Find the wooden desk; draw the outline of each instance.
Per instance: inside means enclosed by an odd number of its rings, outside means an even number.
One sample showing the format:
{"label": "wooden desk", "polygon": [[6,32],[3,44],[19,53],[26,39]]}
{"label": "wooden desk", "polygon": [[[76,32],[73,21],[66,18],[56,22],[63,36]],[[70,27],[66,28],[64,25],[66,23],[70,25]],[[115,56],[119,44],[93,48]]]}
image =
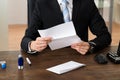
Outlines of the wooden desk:
{"label": "wooden desk", "polygon": [[[114,64],[109,61],[108,64],[104,65],[98,64],[94,61],[94,58],[95,54],[91,54],[83,56],[78,53],[70,48],[66,48],[62,49],[53,51],[49,50],[46,50],[41,53],[40,53],[37,55],[32,55],[24,53],[21,54],[23,54],[24,58],[27,57],[29,57],[32,63],[32,65],[31,67],[27,64],[26,59],[24,65],[24,69],[22,70],[18,70],[17,65],[18,54],[19,54],[22,52],[16,51],[6,51],[0,52],[0,60],[5,60],[7,63],[7,68],[3,70],[3,69],[0,68],[0,80],[120,80],[120,66],[119,64],[117,65]],[[84,67],[83,67],[73,71],[60,75],[48,71],[45,69],[65,62],[69,61],[71,60],[86,64],[88,66]],[[97,53],[106,53],[111,50],[116,50],[116,47],[109,47]]]}

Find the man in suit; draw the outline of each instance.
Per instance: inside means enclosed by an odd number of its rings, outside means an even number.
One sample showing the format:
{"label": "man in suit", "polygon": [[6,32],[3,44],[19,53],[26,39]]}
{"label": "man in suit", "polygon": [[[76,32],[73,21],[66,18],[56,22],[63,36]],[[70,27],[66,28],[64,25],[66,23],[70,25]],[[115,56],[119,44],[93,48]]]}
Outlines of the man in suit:
{"label": "man in suit", "polygon": [[[99,12],[94,2],[94,0],[67,0],[68,2],[67,6],[69,11],[71,22],[72,20],[77,34],[82,40],[82,42],[77,43],[73,43],[71,46],[72,49],[74,49],[80,53],[80,54],[84,55],[88,52],[92,52],[100,50],[110,45],[111,41],[111,37],[110,33],[109,33],[105,23],[103,19],[99,13]],[[52,27],[56,25],[58,25],[64,23],[64,20],[62,12],[62,0],[37,0],[35,8],[33,12],[32,18],[30,23],[31,23],[29,27],[27,29],[25,35],[22,40],[21,45],[21,49],[22,47],[23,51],[33,54],[32,53],[40,52],[44,50],[47,47],[48,43],[52,41],[52,38],[50,37],[44,37],[44,38],[39,36],[39,34],[37,30],[42,29],[44,29]],[[92,40],[88,40],[88,28],[89,28],[91,32],[95,35],[96,35],[96,38]]]}

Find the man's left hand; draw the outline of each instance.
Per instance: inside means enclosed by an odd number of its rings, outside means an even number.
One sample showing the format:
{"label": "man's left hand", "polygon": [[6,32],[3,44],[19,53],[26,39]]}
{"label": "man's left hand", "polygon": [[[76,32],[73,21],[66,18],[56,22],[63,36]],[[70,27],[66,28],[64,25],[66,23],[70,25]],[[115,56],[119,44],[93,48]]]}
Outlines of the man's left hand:
{"label": "man's left hand", "polygon": [[73,49],[77,50],[80,54],[85,55],[88,51],[90,47],[89,43],[87,42],[82,41],[82,42],[72,44],[71,47]]}

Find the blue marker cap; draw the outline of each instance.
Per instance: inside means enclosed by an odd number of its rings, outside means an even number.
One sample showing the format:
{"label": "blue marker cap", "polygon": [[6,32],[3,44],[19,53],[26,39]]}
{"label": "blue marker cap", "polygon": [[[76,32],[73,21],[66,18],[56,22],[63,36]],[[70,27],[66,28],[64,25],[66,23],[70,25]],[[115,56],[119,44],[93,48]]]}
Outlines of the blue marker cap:
{"label": "blue marker cap", "polygon": [[6,63],[2,63],[1,66],[2,69],[6,69]]}
{"label": "blue marker cap", "polygon": [[1,67],[3,69],[7,68],[6,67],[6,61],[0,61]]}

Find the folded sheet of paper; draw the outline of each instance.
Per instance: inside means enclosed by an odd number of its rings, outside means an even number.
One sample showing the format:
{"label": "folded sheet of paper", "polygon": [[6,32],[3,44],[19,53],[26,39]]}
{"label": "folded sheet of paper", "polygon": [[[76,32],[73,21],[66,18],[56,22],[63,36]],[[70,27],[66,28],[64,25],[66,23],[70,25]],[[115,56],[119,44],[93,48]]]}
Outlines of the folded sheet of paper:
{"label": "folded sheet of paper", "polygon": [[52,51],[53,50],[63,48],[69,46],[73,43],[80,42],[81,40],[76,34],[76,32],[74,26],[72,22],[69,22],[65,23],[55,26],[54,27],[42,30],[38,30],[38,31],[42,38],[43,37],[52,37],[52,42],[51,42],[48,44]]}
{"label": "folded sheet of paper", "polygon": [[68,72],[72,70],[74,70],[81,67],[85,66],[87,65],[83,64],[73,61],[71,61],[64,63],[50,68],[46,69],[47,70],[57,74],[62,74]]}

